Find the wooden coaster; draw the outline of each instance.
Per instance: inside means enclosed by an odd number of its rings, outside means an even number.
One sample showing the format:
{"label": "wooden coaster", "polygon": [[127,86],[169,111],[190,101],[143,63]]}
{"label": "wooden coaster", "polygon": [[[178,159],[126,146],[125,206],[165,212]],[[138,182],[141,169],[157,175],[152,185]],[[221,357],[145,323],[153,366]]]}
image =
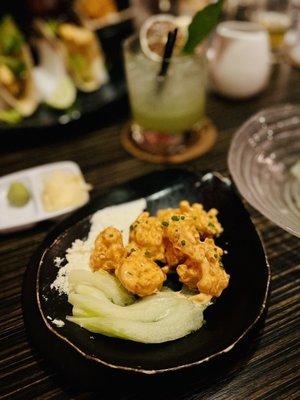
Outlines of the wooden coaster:
{"label": "wooden coaster", "polygon": [[131,126],[133,122],[126,124],[121,134],[121,142],[126,151],[135,157],[150,162],[155,163],[174,164],[178,164],[186,162],[196,158],[209,151],[215,143],[217,138],[217,130],[214,124],[209,118],[205,118],[202,127],[193,133],[196,133],[195,138],[192,143],[185,148],[182,152],[172,155],[164,155],[152,154],[140,148],[136,142],[132,138]]}

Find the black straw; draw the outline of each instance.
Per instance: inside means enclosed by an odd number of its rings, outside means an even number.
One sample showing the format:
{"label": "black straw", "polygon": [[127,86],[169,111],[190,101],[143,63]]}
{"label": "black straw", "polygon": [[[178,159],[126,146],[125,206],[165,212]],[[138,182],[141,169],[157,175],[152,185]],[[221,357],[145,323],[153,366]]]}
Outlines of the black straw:
{"label": "black straw", "polygon": [[164,52],[163,58],[160,71],[158,75],[158,77],[165,77],[167,73],[170,64],[170,60],[172,56],[173,51],[177,35],[178,29],[179,28],[175,28],[174,31],[170,31],[168,34],[167,42],[165,47]]}

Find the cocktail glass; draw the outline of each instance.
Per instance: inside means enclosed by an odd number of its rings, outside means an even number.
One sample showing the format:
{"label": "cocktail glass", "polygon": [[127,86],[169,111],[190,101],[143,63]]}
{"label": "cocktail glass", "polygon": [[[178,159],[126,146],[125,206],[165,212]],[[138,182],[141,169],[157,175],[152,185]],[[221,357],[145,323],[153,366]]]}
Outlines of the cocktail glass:
{"label": "cocktail glass", "polygon": [[185,147],[193,142],[193,136],[202,124],[204,115],[206,90],[206,61],[204,55],[181,55],[172,57],[168,71],[167,76],[163,78],[158,78],[161,62],[152,59],[142,51],[138,36],[133,36],[124,41],[124,52],[127,83],[133,120],[131,128],[132,138],[139,147],[151,153],[170,155],[183,151]]}

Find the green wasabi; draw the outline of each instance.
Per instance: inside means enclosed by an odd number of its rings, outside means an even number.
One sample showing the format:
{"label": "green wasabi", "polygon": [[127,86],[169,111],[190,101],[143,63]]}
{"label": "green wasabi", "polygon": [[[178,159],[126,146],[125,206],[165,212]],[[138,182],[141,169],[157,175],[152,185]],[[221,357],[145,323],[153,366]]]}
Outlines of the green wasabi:
{"label": "green wasabi", "polygon": [[16,181],[11,183],[7,194],[7,198],[10,204],[11,205],[15,207],[22,207],[26,205],[29,201],[31,196],[30,192],[25,185],[21,182]]}

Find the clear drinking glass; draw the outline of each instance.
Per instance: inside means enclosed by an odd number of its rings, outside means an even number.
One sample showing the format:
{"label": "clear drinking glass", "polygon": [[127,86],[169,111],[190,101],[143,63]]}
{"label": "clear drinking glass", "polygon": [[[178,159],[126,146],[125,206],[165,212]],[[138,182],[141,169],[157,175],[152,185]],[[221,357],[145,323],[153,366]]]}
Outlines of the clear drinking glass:
{"label": "clear drinking glass", "polygon": [[291,18],[291,25],[290,29],[285,36],[284,40],[285,48],[285,53],[288,61],[294,66],[300,68],[300,0],[291,0],[289,8],[289,14]]}
{"label": "clear drinking glass", "polygon": [[284,37],[291,25],[291,17],[288,11],[289,9],[289,0],[256,0],[256,6],[254,11],[252,14],[252,20],[259,23],[266,28],[269,33],[270,38],[270,42],[272,50],[276,52],[280,50],[282,46]]}
{"label": "clear drinking glass", "polygon": [[204,55],[187,55],[172,57],[167,75],[162,82],[157,78],[161,65],[160,61],[154,61],[145,55],[141,49],[138,36],[133,36],[124,41],[124,53],[127,83],[133,120],[132,129],[132,138],[142,149],[155,154],[174,154],[182,151],[190,140],[194,130],[201,125],[203,119],[205,107],[206,72],[206,61]]}

